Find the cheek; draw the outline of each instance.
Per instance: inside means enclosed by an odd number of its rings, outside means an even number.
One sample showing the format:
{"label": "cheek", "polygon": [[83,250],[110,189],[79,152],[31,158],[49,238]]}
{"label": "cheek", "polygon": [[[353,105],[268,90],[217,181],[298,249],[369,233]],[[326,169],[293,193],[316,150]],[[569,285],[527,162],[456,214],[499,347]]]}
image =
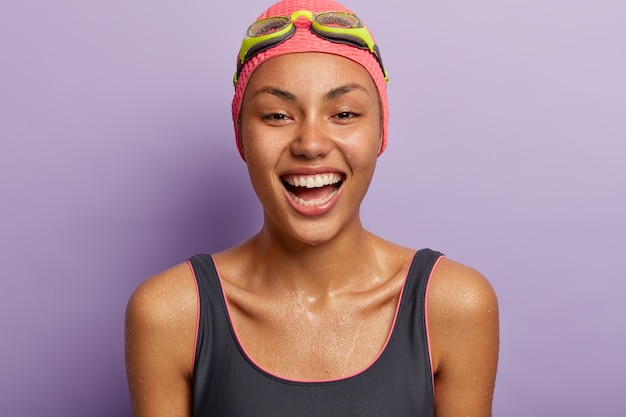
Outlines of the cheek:
{"label": "cheek", "polygon": [[252,186],[258,199],[264,204],[266,203],[268,193],[271,188],[271,181],[268,176],[268,172],[271,172],[264,163],[255,156],[257,155],[251,152],[246,154],[246,161],[249,178]]}
{"label": "cheek", "polygon": [[[263,158],[262,152],[263,148],[261,148],[262,144],[263,135],[261,135],[258,128],[255,128],[253,124],[249,122],[241,121],[239,125],[240,142],[246,161],[255,160],[258,158]],[[254,161],[256,165],[260,162]]]}
{"label": "cheek", "polygon": [[377,158],[382,142],[382,137],[379,123],[373,123],[365,129],[360,130],[358,133],[350,135],[344,139],[344,154],[348,160],[368,162]]}
{"label": "cheek", "polygon": [[278,158],[276,149],[268,145],[274,142],[257,127],[249,123],[242,123],[240,133],[241,145],[251,180],[256,188],[261,186],[272,174]]}
{"label": "cheek", "polygon": [[249,124],[242,122],[242,119],[240,118],[237,123],[237,125],[239,137],[240,146],[244,154],[245,155],[248,150],[249,147],[247,146],[248,138],[250,137]]}
{"label": "cheek", "polygon": [[248,108],[247,101],[244,96],[242,102],[238,120],[237,121],[237,127],[239,136],[239,140],[242,152],[244,153],[244,157],[248,153],[252,151],[251,141],[253,144],[254,135],[255,131],[251,125],[250,120],[248,116]]}

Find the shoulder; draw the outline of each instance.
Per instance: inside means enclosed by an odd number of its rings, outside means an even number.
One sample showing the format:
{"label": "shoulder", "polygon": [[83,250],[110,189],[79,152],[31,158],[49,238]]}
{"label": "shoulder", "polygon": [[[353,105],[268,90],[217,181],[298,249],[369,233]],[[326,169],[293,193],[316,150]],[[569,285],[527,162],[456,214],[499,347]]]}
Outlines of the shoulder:
{"label": "shoulder", "polygon": [[192,378],[197,316],[197,298],[193,273],[185,262],[145,280],[131,296],[126,309],[125,336],[125,349],[127,376],[130,390],[133,415],[162,415],[166,412],[178,415],[188,415]]}
{"label": "shoulder", "polygon": [[137,314],[150,317],[154,320],[163,320],[171,317],[172,313],[178,316],[185,315],[185,307],[194,307],[196,304],[196,292],[195,279],[189,265],[185,262],[177,265],[171,268],[153,276],[141,283],[131,296],[127,308],[127,313],[132,315]]}
{"label": "shoulder", "polygon": [[444,257],[438,263],[432,274],[428,294],[428,316],[429,330],[433,353],[434,365],[438,364],[455,354],[455,349],[470,346],[474,344],[489,343],[497,347],[498,339],[498,303],[495,291],[485,276],[475,269]]}
{"label": "shoulder", "polygon": [[431,307],[444,309],[449,312],[464,315],[474,312],[479,313],[492,308],[497,308],[497,299],[494,289],[484,275],[475,269],[444,257],[442,257],[433,271],[429,288],[429,302]]}
{"label": "shoulder", "polygon": [[181,340],[181,335],[195,329],[197,314],[197,294],[194,276],[189,265],[185,262],[175,266],[144,281],[133,293],[128,302],[126,310],[126,326],[127,336],[139,335],[143,338],[147,337],[164,341]]}
{"label": "shoulder", "polygon": [[428,330],[435,386],[435,407],[437,416],[491,416],[491,408],[497,367],[499,346],[499,326],[497,297],[492,287],[482,274],[474,269],[443,257],[433,271],[428,294]]}

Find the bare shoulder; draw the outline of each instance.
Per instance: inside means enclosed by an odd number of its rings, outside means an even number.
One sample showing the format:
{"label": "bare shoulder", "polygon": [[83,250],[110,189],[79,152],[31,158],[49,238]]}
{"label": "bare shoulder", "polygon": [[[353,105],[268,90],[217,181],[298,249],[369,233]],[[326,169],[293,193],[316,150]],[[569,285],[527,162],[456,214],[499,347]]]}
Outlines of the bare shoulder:
{"label": "bare shoulder", "polygon": [[147,279],[136,289],[130,298],[126,311],[125,336],[126,367],[133,411],[133,416],[188,415],[190,407],[191,385],[197,316],[197,296],[195,282],[192,271],[187,264],[183,263]]}
{"label": "bare shoulder", "polygon": [[429,290],[429,302],[432,309],[447,311],[446,315],[455,320],[473,314],[487,314],[491,311],[497,314],[497,298],[493,288],[485,276],[475,269],[444,257],[439,262],[432,275]]}
{"label": "bare shoulder", "polygon": [[143,324],[147,326],[158,326],[162,329],[169,327],[175,327],[176,322],[185,321],[191,319],[195,320],[197,309],[197,300],[196,289],[193,275],[188,263],[181,263],[146,280],[137,288],[131,296],[127,306],[127,319],[131,319],[136,324]]}
{"label": "bare shoulder", "polygon": [[491,416],[491,408],[497,367],[499,346],[499,323],[497,298],[493,287],[481,273],[474,269],[443,257],[436,267],[431,278],[428,296],[428,312],[429,334],[436,395],[435,400],[436,414],[443,417],[463,415],[481,417]]}
{"label": "bare shoulder", "polygon": [[428,295],[428,313],[431,338],[434,348],[433,356],[437,363],[441,362],[453,352],[455,346],[460,346],[458,342],[468,342],[473,336],[480,335],[498,334],[498,303],[495,291],[484,275],[472,268],[447,258],[442,258],[437,265],[432,275]]}

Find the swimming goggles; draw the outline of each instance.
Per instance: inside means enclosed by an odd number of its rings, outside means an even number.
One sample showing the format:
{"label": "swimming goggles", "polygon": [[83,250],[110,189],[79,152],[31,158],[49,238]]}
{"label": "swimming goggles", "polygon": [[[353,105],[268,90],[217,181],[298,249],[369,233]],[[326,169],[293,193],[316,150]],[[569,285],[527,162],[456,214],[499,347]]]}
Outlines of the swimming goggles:
{"label": "swimming goggles", "polygon": [[326,12],[317,14],[304,10],[292,12],[291,17],[281,16],[265,18],[254,22],[248,29],[240,50],[237,68],[233,81],[235,86],[245,63],[257,54],[287,40],[295,34],[296,28],[294,24],[301,15],[311,21],[310,29],[315,35],[332,42],[346,44],[370,51],[380,66],[387,82],[388,75],[383,65],[379,49],[368,30],[356,15],[346,12]]}

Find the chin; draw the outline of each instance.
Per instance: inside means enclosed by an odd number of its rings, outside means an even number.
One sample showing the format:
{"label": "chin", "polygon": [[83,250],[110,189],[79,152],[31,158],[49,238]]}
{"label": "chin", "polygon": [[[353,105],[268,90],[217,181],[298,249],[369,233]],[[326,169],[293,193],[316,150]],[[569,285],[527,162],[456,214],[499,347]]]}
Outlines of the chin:
{"label": "chin", "polygon": [[277,230],[278,234],[283,242],[291,242],[296,246],[306,245],[304,246],[318,247],[336,241],[346,227],[337,223],[337,219],[329,219],[327,215],[325,218],[309,219],[303,221],[291,219],[291,221],[284,223]]}

